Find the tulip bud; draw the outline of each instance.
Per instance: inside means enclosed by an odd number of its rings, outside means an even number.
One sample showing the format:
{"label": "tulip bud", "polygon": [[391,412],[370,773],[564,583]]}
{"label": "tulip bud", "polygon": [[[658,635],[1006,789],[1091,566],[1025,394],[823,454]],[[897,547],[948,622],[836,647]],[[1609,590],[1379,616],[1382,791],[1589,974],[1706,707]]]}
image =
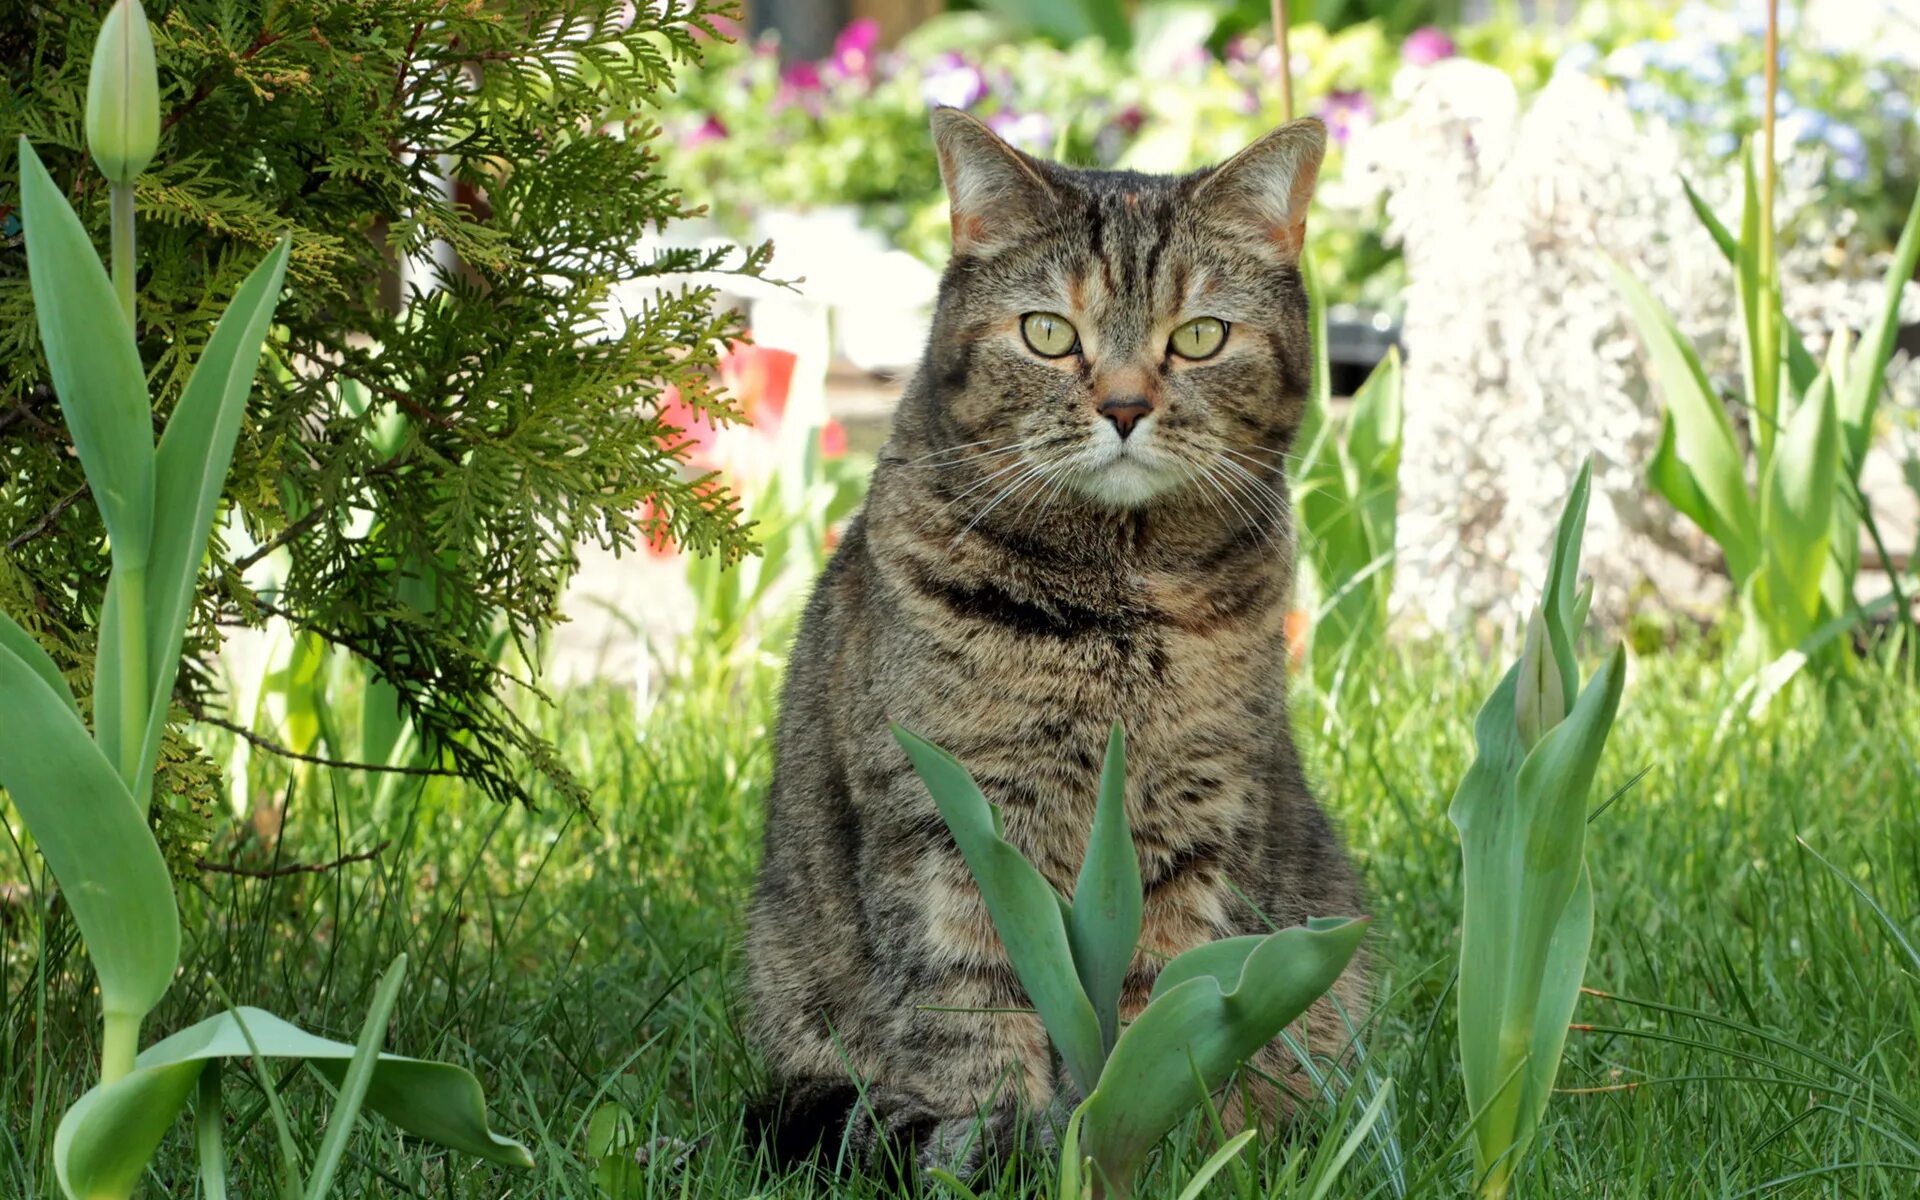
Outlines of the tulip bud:
{"label": "tulip bud", "polygon": [[150,164],[157,150],[160,122],[157,73],[149,23],[139,0],[118,0],[104,21],[97,40],[90,70],[86,115],[86,130],[90,152],[102,173],[114,184],[127,185]]}
{"label": "tulip bud", "polygon": [[1566,716],[1564,687],[1559,667],[1548,641],[1543,608],[1536,606],[1529,621],[1515,692],[1515,714],[1522,744],[1529,749],[1549,730],[1561,722]]}

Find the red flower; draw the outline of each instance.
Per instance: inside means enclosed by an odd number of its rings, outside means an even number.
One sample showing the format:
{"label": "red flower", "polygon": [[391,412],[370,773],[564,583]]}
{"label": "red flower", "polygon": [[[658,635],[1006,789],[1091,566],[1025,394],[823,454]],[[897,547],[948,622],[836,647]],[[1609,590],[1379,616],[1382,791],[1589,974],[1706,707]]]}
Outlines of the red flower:
{"label": "red flower", "polygon": [[820,444],[823,457],[830,459],[837,459],[845,456],[848,448],[846,428],[840,421],[831,419],[820,429]]}
{"label": "red flower", "polygon": [[[656,398],[656,411],[661,421],[676,431],[686,466],[695,473],[727,472],[768,452],[778,437],[789,398],[796,358],[792,352],[736,342],[719,358],[718,373],[723,387],[732,397],[744,420],[723,430],[708,414],[688,403],[677,388],[669,386]],[[660,557],[676,553],[665,513],[649,501],[637,514],[650,552]],[[843,431],[838,436],[843,453],[845,440]]]}

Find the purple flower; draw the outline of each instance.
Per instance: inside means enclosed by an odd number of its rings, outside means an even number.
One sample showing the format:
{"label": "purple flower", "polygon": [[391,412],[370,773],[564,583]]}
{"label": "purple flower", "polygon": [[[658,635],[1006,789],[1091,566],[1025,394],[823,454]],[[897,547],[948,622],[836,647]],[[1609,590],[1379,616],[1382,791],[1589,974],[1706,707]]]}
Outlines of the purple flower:
{"label": "purple flower", "polygon": [[1224,48],[1224,58],[1227,63],[1241,64],[1255,62],[1260,47],[1252,38],[1242,35],[1229,39]]}
{"label": "purple flower", "polygon": [[843,29],[836,39],[830,61],[835,72],[844,78],[866,78],[873,69],[874,53],[880,34],[878,22],[871,18],[862,18],[852,22]]}
{"label": "purple flower", "polygon": [[1050,152],[1054,138],[1053,124],[1044,114],[1000,112],[989,118],[987,123],[994,132],[1014,146],[1032,153],[1041,154]]}
{"label": "purple flower", "polygon": [[700,124],[682,135],[680,142],[682,148],[689,149],[715,141],[727,139],[729,131],[725,125],[716,115],[708,114]]}
{"label": "purple flower", "polygon": [[1114,115],[1112,123],[1130,137],[1138,132],[1145,122],[1145,114],[1138,104],[1130,104]]}
{"label": "purple flower", "polygon": [[1410,33],[1403,42],[1401,52],[1404,61],[1415,66],[1428,66],[1457,54],[1457,45],[1447,33],[1435,26],[1425,26]]}
{"label": "purple flower", "polygon": [[929,107],[951,107],[966,109],[978,102],[987,93],[987,83],[982,73],[957,53],[947,52],[936,57],[925,72],[921,85],[921,95]]}
{"label": "purple flower", "polygon": [[1337,143],[1345,145],[1355,133],[1369,126],[1375,117],[1375,106],[1364,92],[1352,90],[1336,90],[1329,93],[1319,106],[1319,114]]}

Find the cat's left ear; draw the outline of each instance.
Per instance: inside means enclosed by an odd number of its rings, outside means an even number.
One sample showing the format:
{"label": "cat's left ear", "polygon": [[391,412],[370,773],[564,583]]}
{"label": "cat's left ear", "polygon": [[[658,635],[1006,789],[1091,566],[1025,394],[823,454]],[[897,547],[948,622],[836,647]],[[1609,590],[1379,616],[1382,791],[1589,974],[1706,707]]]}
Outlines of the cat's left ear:
{"label": "cat's left ear", "polygon": [[1191,201],[1205,205],[1220,220],[1243,229],[1273,249],[1284,261],[1297,262],[1304,244],[1306,215],[1325,149],[1326,128],[1318,118],[1301,118],[1271,131],[1201,179]]}

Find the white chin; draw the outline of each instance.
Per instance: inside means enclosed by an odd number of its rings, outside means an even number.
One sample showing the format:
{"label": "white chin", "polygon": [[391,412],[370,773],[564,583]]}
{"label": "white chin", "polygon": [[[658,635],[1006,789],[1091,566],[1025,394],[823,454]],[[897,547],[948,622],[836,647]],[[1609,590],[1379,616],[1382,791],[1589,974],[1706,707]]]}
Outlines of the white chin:
{"label": "white chin", "polygon": [[1080,490],[1091,499],[1115,507],[1131,508],[1142,506],[1169,488],[1172,482],[1162,474],[1129,457],[1118,457],[1102,465],[1082,471],[1078,482]]}

